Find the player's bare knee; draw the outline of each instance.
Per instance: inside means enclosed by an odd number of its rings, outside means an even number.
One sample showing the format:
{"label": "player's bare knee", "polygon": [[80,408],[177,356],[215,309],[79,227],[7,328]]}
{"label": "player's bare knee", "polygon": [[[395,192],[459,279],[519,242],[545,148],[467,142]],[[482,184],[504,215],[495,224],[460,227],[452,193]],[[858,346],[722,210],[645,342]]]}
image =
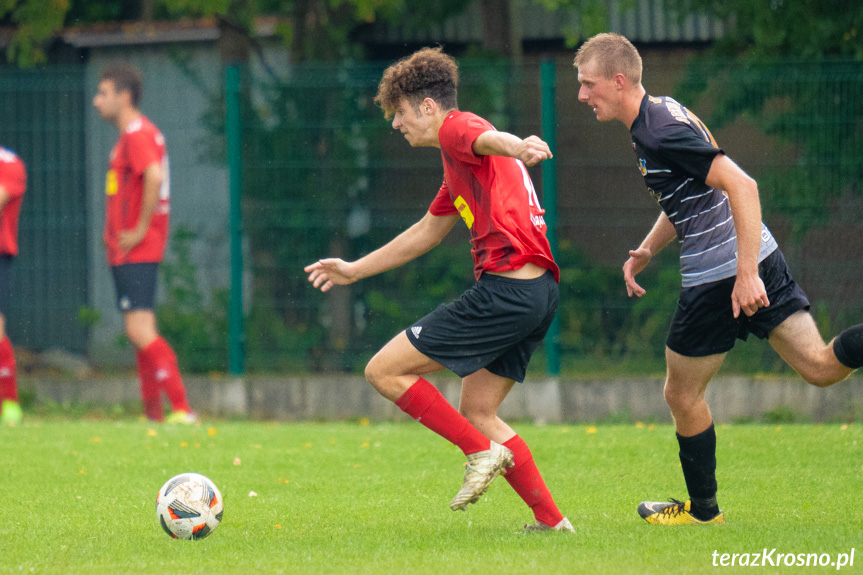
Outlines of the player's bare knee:
{"label": "player's bare knee", "polygon": [[392,374],[387,371],[386,366],[386,362],[380,360],[377,355],[370,360],[365,369],[365,375],[366,379],[379,394],[388,399],[395,401],[401,394],[397,388],[393,381]]}
{"label": "player's bare knee", "polygon": [[801,375],[806,382],[814,386],[821,388],[829,387],[845,378],[829,371],[824,371],[817,369],[807,372],[801,372]]}
{"label": "player's bare knee", "polygon": [[472,406],[467,406],[463,405],[459,405],[459,413],[467,419],[469,423],[475,427],[479,427],[496,417],[496,413],[490,415],[481,409],[478,409]]}
{"label": "player's bare knee", "polygon": [[152,337],[148,331],[134,328],[129,328],[126,332],[127,337],[132,345],[138,350],[145,349],[155,338]]}
{"label": "player's bare knee", "polygon": [[698,401],[698,395],[693,393],[686,389],[677,388],[666,384],[663,391],[665,400],[672,412],[679,413],[686,413],[694,409]]}
{"label": "player's bare knee", "polygon": [[364,374],[367,381],[378,390],[381,381],[383,378],[383,373],[380,367],[380,362],[376,354],[368,363],[365,368]]}

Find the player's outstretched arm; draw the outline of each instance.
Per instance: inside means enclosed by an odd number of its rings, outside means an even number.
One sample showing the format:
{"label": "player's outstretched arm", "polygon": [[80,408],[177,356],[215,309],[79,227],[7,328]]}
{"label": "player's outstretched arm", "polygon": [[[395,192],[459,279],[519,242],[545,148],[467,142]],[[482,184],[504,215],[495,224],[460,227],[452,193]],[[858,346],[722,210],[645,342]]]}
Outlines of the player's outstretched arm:
{"label": "player's outstretched arm", "polygon": [[528,166],[533,166],[540,162],[553,157],[548,144],[536,136],[529,136],[523,139],[509,133],[491,130],[481,133],[474,141],[472,148],[476,155],[494,155],[512,157],[519,159]]}
{"label": "player's outstretched arm", "polygon": [[623,265],[623,274],[629,297],[635,296],[640,297],[647,292],[635,280],[635,276],[646,267],[654,255],[663,249],[676,235],[675,229],[664,213],[661,213],[654,226],[642,242],[639,248],[629,251],[629,258]]}
{"label": "player's outstretched arm", "polygon": [[326,292],[335,285],[348,285],[361,279],[375,275],[404,264],[424,254],[440,243],[458,219],[458,215],[435,216],[428,212],[423,218],[384,246],[353,262],[346,262],[337,258],[322,259],[305,267],[304,271],[309,274],[309,280],[314,287]]}

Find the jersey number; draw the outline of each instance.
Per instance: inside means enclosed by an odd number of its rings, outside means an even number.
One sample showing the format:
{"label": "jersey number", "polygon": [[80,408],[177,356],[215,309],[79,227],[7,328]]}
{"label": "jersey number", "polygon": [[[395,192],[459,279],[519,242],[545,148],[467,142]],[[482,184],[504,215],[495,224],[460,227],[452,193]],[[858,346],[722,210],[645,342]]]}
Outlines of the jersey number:
{"label": "jersey number", "polygon": [[525,166],[521,160],[515,159],[522,173],[525,188],[528,194],[528,200],[529,206],[534,207],[541,211],[537,194]]}
{"label": "jersey number", "polygon": [[169,160],[167,154],[165,154],[162,161],[162,181],[159,192],[159,199],[167,201],[170,197],[170,175]]}

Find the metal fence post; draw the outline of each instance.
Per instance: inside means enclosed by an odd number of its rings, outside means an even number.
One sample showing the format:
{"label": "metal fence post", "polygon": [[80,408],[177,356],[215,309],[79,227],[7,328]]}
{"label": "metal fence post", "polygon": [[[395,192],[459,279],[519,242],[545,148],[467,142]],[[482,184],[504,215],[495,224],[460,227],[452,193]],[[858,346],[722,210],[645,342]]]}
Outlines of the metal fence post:
{"label": "metal fence post", "polygon": [[245,340],[243,309],[243,271],[241,198],[242,194],[242,143],[240,97],[240,69],[236,66],[231,66],[226,69],[226,121],[227,159],[229,170],[229,188],[230,202],[229,219],[230,241],[230,286],[228,343],[229,347],[229,373],[233,375],[244,374]]}
{"label": "metal fence post", "polygon": [[[554,155],[556,151],[556,115],[555,92],[556,85],[555,62],[553,58],[544,58],[541,63],[541,122],[543,139],[547,142]],[[557,177],[556,160],[552,158],[542,163],[544,217],[547,227],[547,237],[554,255],[556,259],[558,255],[557,232]],[[558,314],[549,329],[545,339],[545,346],[547,358],[547,374],[552,375],[560,375],[560,322]]]}

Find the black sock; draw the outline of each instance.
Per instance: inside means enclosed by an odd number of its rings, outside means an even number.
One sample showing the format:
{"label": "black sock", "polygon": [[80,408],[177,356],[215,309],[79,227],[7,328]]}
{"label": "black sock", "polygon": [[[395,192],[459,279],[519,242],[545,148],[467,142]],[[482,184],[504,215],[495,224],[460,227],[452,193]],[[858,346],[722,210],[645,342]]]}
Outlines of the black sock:
{"label": "black sock", "polygon": [[677,433],[677,437],[680,448],[679,456],[687,488],[691,502],[691,513],[700,520],[708,520],[717,515],[719,511],[716,500],[717,484],[715,476],[716,464],[715,452],[716,448],[716,437],[713,423],[706,430],[692,437],[683,437]]}
{"label": "black sock", "polygon": [[863,366],[863,323],[847,329],[840,333],[833,343],[833,351],[840,363],[850,368],[857,369]]}

